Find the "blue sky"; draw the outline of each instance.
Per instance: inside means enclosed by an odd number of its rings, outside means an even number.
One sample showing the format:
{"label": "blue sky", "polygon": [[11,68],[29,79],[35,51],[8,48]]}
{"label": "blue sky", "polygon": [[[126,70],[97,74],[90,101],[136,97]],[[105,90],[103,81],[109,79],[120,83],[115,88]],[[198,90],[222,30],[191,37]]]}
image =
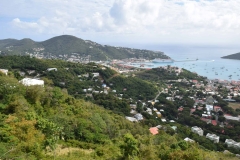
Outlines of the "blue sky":
{"label": "blue sky", "polygon": [[13,38],[17,39],[28,38],[38,41],[42,41],[52,37],[64,34],[73,35],[83,39],[87,39],[105,44],[169,44],[216,45],[238,45],[240,37],[240,0],[218,0],[214,1],[200,0],[196,1],[190,0],[10,0],[12,1],[1,0],[0,13],[0,39]]}

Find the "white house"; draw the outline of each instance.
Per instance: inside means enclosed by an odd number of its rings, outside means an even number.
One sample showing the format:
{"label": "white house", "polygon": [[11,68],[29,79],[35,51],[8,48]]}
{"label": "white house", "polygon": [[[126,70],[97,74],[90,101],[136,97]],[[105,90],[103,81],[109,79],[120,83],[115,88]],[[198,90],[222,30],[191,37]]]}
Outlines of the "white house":
{"label": "white house", "polygon": [[239,117],[235,117],[226,115],[223,116],[227,119],[225,120],[236,121],[240,121],[240,118]]}
{"label": "white house", "polygon": [[57,68],[48,68],[47,71],[57,71]]}
{"label": "white house", "polygon": [[8,70],[6,69],[0,69],[0,72],[4,73],[6,76],[8,74]]}
{"label": "white house", "polygon": [[213,105],[206,105],[206,110],[209,112],[213,110]]}
{"label": "white house", "polygon": [[99,73],[93,73],[93,77],[98,77],[99,75]]}
{"label": "white house", "polygon": [[225,142],[229,148],[230,147],[239,148],[240,150],[240,142],[235,142],[234,140],[230,139],[226,139]]}
{"label": "white house", "polygon": [[206,135],[206,139],[207,138],[211,140],[215,142],[213,143],[219,143],[219,139],[220,137],[214,134],[207,133],[209,134]]}
{"label": "white house", "polygon": [[142,114],[139,113],[133,116],[136,118],[139,122],[139,120],[143,120],[143,118]]}
{"label": "white house", "polygon": [[137,119],[132,117],[128,117],[126,116],[125,118],[130,121],[133,122],[138,122],[138,120]]}
{"label": "white house", "polygon": [[199,136],[203,136],[203,130],[199,127],[195,126],[191,128],[191,131],[199,135]]}
{"label": "white house", "polygon": [[44,86],[44,81],[42,80],[27,78],[25,78],[20,81],[19,82],[26,86],[30,86],[37,85]]}
{"label": "white house", "polygon": [[195,141],[187,137],[184,139],[184,141],[191,142],[191,143],[195,142]]}

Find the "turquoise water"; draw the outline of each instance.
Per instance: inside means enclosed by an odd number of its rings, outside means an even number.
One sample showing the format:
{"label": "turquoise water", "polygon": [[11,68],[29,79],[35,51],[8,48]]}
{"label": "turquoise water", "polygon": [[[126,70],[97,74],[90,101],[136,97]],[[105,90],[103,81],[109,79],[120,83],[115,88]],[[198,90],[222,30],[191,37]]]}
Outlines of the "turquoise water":
{"label": "turquoise water", "polygon": [[[145,63],[144,68],[154,68],[156,67],[169,65],[187,69],[193,72],[195,72],[202,76],[205,76],[210,79],[233,80],[240,80],[240,60],[235,60],[223,59],[220,57],[240,52],[240,47],[176,47],[172,46],[174,47],[166,47],[162,49],[161,50],[165,52],[165,54],[169,56],[173,59],[177,61],[181,60],[198,59],[197,61],[176,62],[172,63]],[[140,67],[140,63],[133,66]]]}

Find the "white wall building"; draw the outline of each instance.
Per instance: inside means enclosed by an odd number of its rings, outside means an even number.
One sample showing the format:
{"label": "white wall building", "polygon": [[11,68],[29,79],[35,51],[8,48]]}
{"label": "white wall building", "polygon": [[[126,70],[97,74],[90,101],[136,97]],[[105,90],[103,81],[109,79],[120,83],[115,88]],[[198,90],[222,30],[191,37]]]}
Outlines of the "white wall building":
{"label": "white wall building", "polygon": [[47,71],[57,71],[57,68],[48,68]]}
{"label": "white wall building", "polygon": [[219,143],[219,139],[220,137],[214,134],[207,133],[209,134],[206,135],[206,139],[207,138],[211,140],[215,142],[213,143]]}
{"label": "white wall building", "polygon": [[191,128],[191,131],[199,135],[199,136],[203,136],[203,130],[199,127],[195,126]]}
{"label": "white wall building", "polygon": [[25,78],[20,81],[19,82],[23,84],[25,86],[30,86],[37,85],[44,86],[44,81],[42,80],[27,78]]}
{"label": "white wall building", "polygon": [[234,140],[230,139],[226,139],[225,142],[226,143],[228,147],[232,147],[240,149],[240,142],[235,142]]}
{"label": "white wall building", "polygon": [[6,69],[0,69],[0,72],[4,73],[6,76],[8,74],[8,70]]}

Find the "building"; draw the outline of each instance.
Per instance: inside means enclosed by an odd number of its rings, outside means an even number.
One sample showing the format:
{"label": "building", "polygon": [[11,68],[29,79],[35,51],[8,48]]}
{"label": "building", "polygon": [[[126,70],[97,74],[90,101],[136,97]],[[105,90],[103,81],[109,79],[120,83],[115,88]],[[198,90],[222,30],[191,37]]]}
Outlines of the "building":
{"label": "building", "polygon": [[151,127],[149,130],[152,135],[154,135],[158,134],[158,128],[156,127]]}
{"label": "building", "polygon": [[213,110],[213,105],[206,105],[206,110],[209,112]]}
{"label": "building", "polygon": [[47,71],[57,71],[57,68],[48,68]]}
{"label": "building", "polygon": [[191,128],[191,131],[199,135],[199,136],[203,136],[203,130],[199,127],[195,126]]}
{"label": "building", "polygon": [[99,73],[93,73],[93,77],[98,77],[99,75]]}
{"label": "building", "polygon": [[195,142],[195,141],[187,137],[184,139],[184,141],[191,142],[191,143]]}
{"label": "building", "polygon": [[139,120],[143,120],[143,118],[142,114],[139,113],[133,116],[136,118],[139,122]]}
{"label": "building", "polygon": [[8,70],[6,69],[0,69],[0,72],[4,73],[6,76],[8,74]]}
{"label": "building", "polygon": [[240,142],[235,142],[234,140],[230,139],[226,139],[225,142],[226,143],[228,147],[232,147],[240,149]]}
{"label": "building", "polygon": [[42,80],[27,78],[25,78],[20,81],[19,82],[23,84],[25,86],[30,86],[37,85],[44,86],[44,81]]}
{"label": "building", "polygon": [[224,115],[224,117],[225,117],[227,121],[240,121],[240,118],[239,117],[235,117],[228,115]]}
{"label": "building", "polygon": [[138,122],[138,120],[137,119],[132,117],[128,117],[126,116],[125,118],[130,121],[133,122]]}
{"label": "building", "polygon": [[211,140],[215,142],[213,143],[219,143],[219,139],[220,137],[214,134],[207,133],[209,134],[206,135],[206,139],[207,138]]}

